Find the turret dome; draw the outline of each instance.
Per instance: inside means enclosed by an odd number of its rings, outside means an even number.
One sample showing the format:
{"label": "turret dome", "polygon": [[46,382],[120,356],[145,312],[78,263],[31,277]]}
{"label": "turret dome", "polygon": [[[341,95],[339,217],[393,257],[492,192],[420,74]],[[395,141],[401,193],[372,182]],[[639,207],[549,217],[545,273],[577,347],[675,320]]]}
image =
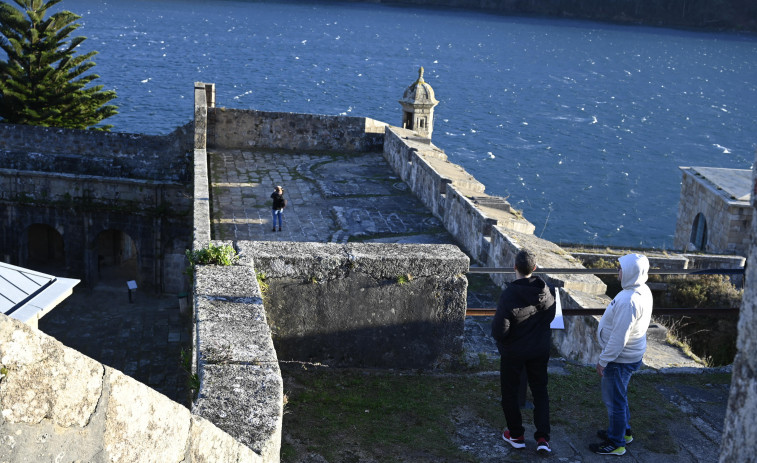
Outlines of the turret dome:
{"label": "turret dome", "polygon": [[414,105],[428,105],[435,106],[439,103],[435,98],[433,88],[423,80],[424,67],[419,68],[419,77],[415,82],[405,89],[403,97],[399,102]]}

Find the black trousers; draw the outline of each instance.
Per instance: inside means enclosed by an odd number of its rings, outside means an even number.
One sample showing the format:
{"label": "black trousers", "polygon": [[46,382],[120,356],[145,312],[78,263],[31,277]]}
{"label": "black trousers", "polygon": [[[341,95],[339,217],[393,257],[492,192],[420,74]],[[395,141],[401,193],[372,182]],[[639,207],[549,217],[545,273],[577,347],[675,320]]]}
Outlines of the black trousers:
{"label": "black trousers", "polygon": [[548,380],[547,367],[549,359],[549,355],[532,358],[524,358],[505,356],[501,357],[500,371],[502,407],[511,436],[518,437],[524,434],[525,430],[522,423],[522,417],[519,402],[519,390],[521,383],[521,375],[525,370],[534,401],[534,424],[536,428],[534,435],[535,440],[542,437],[549,441],[550,430],[549,415],[549,402],[547,386]]}

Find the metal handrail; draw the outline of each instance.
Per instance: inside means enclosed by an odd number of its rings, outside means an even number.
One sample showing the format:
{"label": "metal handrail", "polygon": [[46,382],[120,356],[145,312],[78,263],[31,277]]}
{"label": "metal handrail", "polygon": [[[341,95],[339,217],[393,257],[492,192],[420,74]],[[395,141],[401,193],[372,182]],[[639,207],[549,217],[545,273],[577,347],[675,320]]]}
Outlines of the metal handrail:
{"label": "metal handrail", "polygon": [[[739,308],[728,307],[730,308],[653,308],[652,315],[716,315],[739,314]],[[563,316],[582,316],[603,315],[606,309],[604,308],[562,308],[562,312]],[[466,308],[466,316],[493,316],[496,312],[496,308]]]}
{"label": "metal handrail", "polygon": [[[653,315],[720,315],[738,313],[740,308],[653,308]],[[657,269],[650,269],[647,274],[670,275],[709,275],[713,274],[734,275],[743,275],[745,271],[744,267],[735,269],[679,269],[675,270]],[[538,268],[532,273],[569,274],[577,274],[614,275],[618,273],[618,269],[559,268]],[[606,308],[562,308],[563,316],[581,316],[602,315]],[[467,273],[492,273],[515,274],[514,268],[490,267],[470,267]],[[497,308],[466,308],[466,315],[477,316],[493,316]]]}
{"label": "metal handrail", "polygon": [[[682,274],[685,275],[707,275],[712,274],[735,275],[744,274],[744,268],[738,268],[736,269],[650,269],[647,274],[670,275]],[[568,274],[577,274],[614,275],[618,273],[618,269],[601,269],[579,268],[537,268],[533,273]],[[515,273],[514,268],[490,267],[469,267],[468,273],[496,273],[511,274]]]}

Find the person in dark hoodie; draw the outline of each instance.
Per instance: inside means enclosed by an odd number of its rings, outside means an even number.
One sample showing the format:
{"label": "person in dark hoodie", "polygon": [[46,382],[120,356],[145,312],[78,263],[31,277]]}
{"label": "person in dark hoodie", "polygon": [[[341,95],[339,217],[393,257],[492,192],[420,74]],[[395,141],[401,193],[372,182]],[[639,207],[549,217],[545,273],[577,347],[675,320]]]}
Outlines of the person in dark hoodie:
{"label": "person in dark hoodie", "polygon": [[501,358],[500,370],[501,390],[501,403],[507,425],[501,437],[515,448],[525,448],[524,431],[518,396],[521,374],[525,370],[534,401],[534,422],[536,429],[534,437],[537,442],[537,453],[551,453],[549,442],[550,433],[549,404],[547,386],[548,378],[547,369],[551,346],[551,331],[550,324],[554,318],[556,308],[554,292],[541,277],[531,275],[536,268],[534,256],[528,250],[522,250],[516,255],[514,268],[517,279],[508,284],[500,296],[496,312],[492,324],[492,335],[496,342]]}

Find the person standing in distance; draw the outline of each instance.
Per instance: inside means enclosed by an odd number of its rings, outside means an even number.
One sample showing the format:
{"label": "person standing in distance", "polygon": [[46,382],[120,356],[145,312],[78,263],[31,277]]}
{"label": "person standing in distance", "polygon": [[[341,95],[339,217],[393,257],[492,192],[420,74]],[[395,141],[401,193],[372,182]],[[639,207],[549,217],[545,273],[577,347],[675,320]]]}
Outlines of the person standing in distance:
{"label": "person standing in distance", "polygon": [[550,324],[555,316],[556,305],[554,293],[542,278],[531,275],[536,268],[534,256],[528,250],[522,250],[516,255],[514,268],[517,279],[508,284],[500,296],[492,325],[492,336],[496,341],[501,358],[500,370],[501,392],[501,403],[507,425],[502,435],[503,439],[516,449],[525,448],[524,429],[519,403],[519,389],[521,382],[521,373],[525,370],[534,401],[534,422],[536,429],[534,436],[537,442],[537,453],[551,453],[549,444],[550,432],[549,403],[547,386],[548,378],[547,368],[551,349],[551,331]]}
{"label": "person standing in distance", "polygon": [[599,323],[597,333],[602,351],[595,369],[601,378],[601,387],[602,399],[607,409],[609,424],[607,430],[601,430],[596,433],[604,442],[588,446],[595,454],[622,456],[626,451],[625,446],[633,440],[630,422],[630,412],[627,395],[628,385],[632,374],[640,368],[646,348],[646,334],[650,323],[653,305],[652,293],[646,284],[649,268],[649,261],[644,255],[631,253],[619,258],[620,268],[618,274],[622,290],[607,307]]}
{"label": "person standing in distance", "polygon": [[276,186],[274,191],[271,195],[272,200],[273,198],[272,211],[273,227],[272,231],[276,232],[276,222],[278,218],[278,232],[282,231],[282,220],[284,208],[286,207],[287,203],[286,199],[283,196],[283,188],[280,186]]}

